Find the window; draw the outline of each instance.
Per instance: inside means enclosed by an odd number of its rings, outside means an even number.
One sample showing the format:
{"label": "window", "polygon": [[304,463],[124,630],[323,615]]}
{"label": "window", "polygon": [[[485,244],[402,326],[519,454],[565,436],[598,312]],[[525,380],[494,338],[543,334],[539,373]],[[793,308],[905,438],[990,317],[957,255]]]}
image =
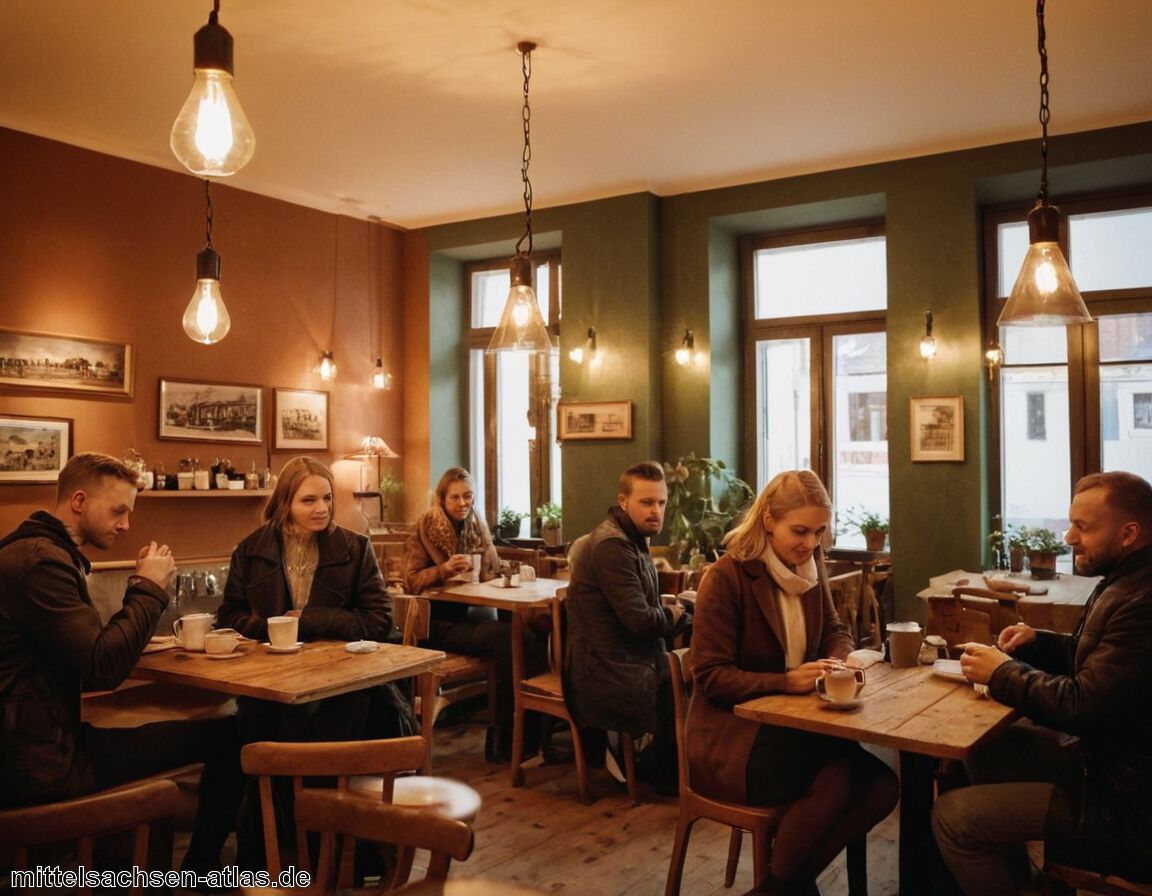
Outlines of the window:
{"label": "window", "polygon": [[[744,240],[745,282],[750,283],[746,329],[754,395],[747,428],[755,437],[748,454],[756,460],[756,484],[759,489],[781,470],[811,468],[827,485],[837,508],[862,507],[886,516],[889,508],[888,481],[886,348],[885,326],[887,297],[885,236],[879,224],[753,237]],[[863,535],[853,531],[837,537],[839,546],[864,547]]]}
{"label": "window", "polygon": [[[560,501],[560,454],[553,430],[559,369],[558,351],[546,353],[485,353],[507,299],[510,278],[507,259],[470,264],[465,268],[471,312],[469,338],[469,434],[470,468],[477,485],[477,503],[490,523],[494,523],[502,506],[533,515],[536,507],[547,501]],[[557,334],[560,314],[560,255],[534,255],[536,296],[550,333]]]}
{"label": "window", "polygon": [[[1124,469],[1148,478],[1152,475],[1152,271],[1152,257],[1143,249],[1152,239],[1152,196],[1059,202],[1067,222],[1066,251],[1073,274],[1095,320],[1091,325],[1067,327],[1009,327],[998,330],[1005,360],[991,398],[999,426],[990,428],[994,461],[991,502],[1001,517],[991,523],[998,528],[1011,524],[1064,529],[1074,481],[1092,471]],[[986,212],[989,281],[987,306],[987,332],[996,333],[996,321],[1019,270],[1027,247],[1026,208]]]}

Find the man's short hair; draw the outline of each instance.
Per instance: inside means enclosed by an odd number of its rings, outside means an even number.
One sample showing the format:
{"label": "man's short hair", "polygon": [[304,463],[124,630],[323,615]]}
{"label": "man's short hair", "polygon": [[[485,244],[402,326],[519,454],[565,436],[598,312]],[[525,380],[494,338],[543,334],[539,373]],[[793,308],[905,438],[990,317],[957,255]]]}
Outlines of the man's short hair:
{"label": "man's short hair", "polygon": [[1109,471],[1086,475],[1077,482],[1074,489],[1074,495],[1095,488],[1105,488],[1108,494],[1108,504],[1128,520],[1137,522],[1143,532],[1152,534],[1152,486],[1143,478],[1133,473],[1122,471]]}
{"label": "man's short hair", "polygon": [[69,496],[79,489],[91,488],[105,478],[117,479],[135,486],[138,482],[139,477],[137,472],[115,457],[97,452],[82,452],[69,459],[59,474],[57,492],[57,502],[61,503],[67,500]]}
{"label": "man's short hair", "polygon": [[618,494],[628,497],[632,491],[634,480],[639,479],[652,482],[661,482],[666,480],[662,464],[651,461],[644,461],[635,464],[626,469],[620,476]]}

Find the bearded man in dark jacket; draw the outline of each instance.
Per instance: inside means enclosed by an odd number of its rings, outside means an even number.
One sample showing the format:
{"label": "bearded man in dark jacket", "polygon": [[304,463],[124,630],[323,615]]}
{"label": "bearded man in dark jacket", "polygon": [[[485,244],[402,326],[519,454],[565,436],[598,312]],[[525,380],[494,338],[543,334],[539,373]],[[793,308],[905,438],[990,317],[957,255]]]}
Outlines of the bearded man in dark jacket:
{"label": "bearded man in dark jacket", "polygon": [[195,829],[184,866],[199,869],[219,866],[219,851],[232,828],[242,787],[233,719],[156,723],[128,729],[94,728],[81,722],[81,691],[88,689],[114,689],[130,674],[168,602],[167,588],[177,567],[169,547],[152,542],[140,550],[119,611],[104,624],[89,596],[85,577],[92,565],[79,549],[86,545],[106,550],[127,530],[136,497],[136,473],[114,457],[85,452],[70,459],[59,474],[55,513],[36,511],[0,544],[0,807],[42,804],[79,796],[194,762],[206,762]]}
{"label": "bearded man in dark jacket", "polygon": [[1076,484],[1065,541],[1073,547],[1077,573],[1102,576],[1071,635],[1035,630],[1022,622],[1007,627],[999,636],[998,647],[968,646],[961,662],[968,679],[988,685],[992,697],[1028,717],[974,756],[968,771],[977,786],[950,791],[935,803],[933,824],[942,853],[965,893],[986,896],[1016,892],[1027,867],[1022,842],[1044,839],[1047,857],[1145,882],[1152,882],[1152,505],[1152,485],[1126,471],[1087,475]]}

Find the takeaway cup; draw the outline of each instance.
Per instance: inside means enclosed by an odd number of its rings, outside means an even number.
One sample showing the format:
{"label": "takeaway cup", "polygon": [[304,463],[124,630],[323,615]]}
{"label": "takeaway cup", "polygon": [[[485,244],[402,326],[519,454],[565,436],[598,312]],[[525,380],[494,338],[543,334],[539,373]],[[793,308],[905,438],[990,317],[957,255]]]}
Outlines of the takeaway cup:
{"label": "takeaway cup", "polygon": [[173,630],[178,642],[184,649],[203,652],[205,635],[210,629],[214,620],[213,614],[208,613],[198,613],[182,616],[173,622]]}
{"label": "takeaway cup", "polygon": [[916,666],[923,638],[921,626],[915,622],[894,622],[887,625],[887,630],[891,665],[895,668],[908,668]]}

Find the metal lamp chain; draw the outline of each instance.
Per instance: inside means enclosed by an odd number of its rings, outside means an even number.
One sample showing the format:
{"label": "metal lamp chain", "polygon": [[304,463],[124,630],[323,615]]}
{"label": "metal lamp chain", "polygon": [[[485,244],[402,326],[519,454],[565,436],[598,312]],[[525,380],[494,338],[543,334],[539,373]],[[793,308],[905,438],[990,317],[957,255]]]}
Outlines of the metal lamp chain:
{"label": "metal lamp chain", "polygon": [[527,254],[531,256],[533,247],[531,218],[532,210],[532,187],[528,172],[531,159],[530,126],[531,114],[529,100],[529,89],[531,73],[531,50],[522,52],[523,92],[523,103],[522,114],[524,141],[522,164],[523,197],[525,208],[525,233],[516,244],[516,252],[520,254],[522,245],[527,239]]}
{"label": "metal lamp chain", "polygon": [[206,219],[206,247],[212,247],[212,237],[213,207],[210,195],[210,179],[205,178]]}
{"label": "metal lamp chain", "polygon": [[1038,49],[1040,60],[1040,94],[1041,98],[1039,118],[1042,128],[1042,140],[1041,145],[1042,167],[1039,199],[1046,204],[1048,193],[1048,145],[1048,125],[1050,117],[1049,102],[1049,87],[1048,56],[1046,48],[1046,33],[1044,19],[1045,0],[1038,0],[1036,9],[1038,33]]}

